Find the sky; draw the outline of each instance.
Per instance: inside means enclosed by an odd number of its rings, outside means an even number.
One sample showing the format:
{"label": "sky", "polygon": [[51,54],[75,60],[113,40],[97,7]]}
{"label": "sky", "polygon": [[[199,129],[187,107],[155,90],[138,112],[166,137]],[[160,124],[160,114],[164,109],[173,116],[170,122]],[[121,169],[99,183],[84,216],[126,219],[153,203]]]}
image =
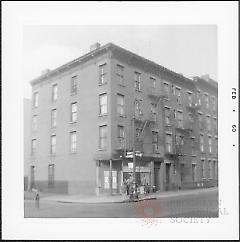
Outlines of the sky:
{"label": "sky", "polygon": [[98,42],[102,45],[111,42],[161,65],[187,77],[209,74],[211,78],[217,81],[217,25],[131,25],[104,25],[92,26],[76,25],[25,25],[23,29],[23,69],[24,97],[31,98],[31,86],[28,82],[39,76],[44,69],[54,69],[88,52],[90,47],[93,43]]}

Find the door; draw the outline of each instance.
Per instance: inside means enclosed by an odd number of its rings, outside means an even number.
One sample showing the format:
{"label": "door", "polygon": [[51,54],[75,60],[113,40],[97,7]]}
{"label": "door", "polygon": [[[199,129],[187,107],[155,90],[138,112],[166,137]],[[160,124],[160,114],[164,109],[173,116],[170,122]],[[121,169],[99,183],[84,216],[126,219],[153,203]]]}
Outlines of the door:
{"label": "door", "polygon": [[170,188],[170,170],[171,164],[167,163],[166,166],[166,190],[167,192]]}
{"label": "door", "polygon": [[35,166],[30,166],[30,189],[35,188]]}
{"label": "door", "polygon": [[156,190],[160,190],[160,168],[154,168],[154,183],[156,187]]}

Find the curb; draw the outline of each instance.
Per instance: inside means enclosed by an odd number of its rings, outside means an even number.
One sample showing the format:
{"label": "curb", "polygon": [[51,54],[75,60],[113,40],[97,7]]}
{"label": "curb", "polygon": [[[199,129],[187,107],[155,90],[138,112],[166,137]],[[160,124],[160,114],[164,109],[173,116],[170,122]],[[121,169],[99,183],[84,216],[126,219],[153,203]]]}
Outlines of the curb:
{"label": "curb", "polygon": [[56,200],[56,202],[61,203],[79,204],[104,204],[119,203],[125,203],[136,202],[140,202],[146,200],[155,200],[158,198],[154,197],[151,197],[147,198],[141,198],[137,200],[133,200],[131,202],[129,199],[120,201],[111,201],[95,202],[90,202],[74,201],[68,201],[60,200]]}
{"label": "curb", "polygon": [[104,201],[96,202],[92,201],[92,202],[84,201],[78,200],[80,201],[75,200],[71,201],[72,200],[53,200],[45,198],[44,200],[46,201],[50,201],[54,202],[70,204],[103,204],[122,203],[139,202],[147,200],[155,200],[163,198],[169,198],[173,197],[188,196],[197,195],[203,193],[214,191],[218,191],[218,187],[215,188],[217,189],[207,190],[200,190],[202,191],[196,190],[192,190],[192,192],[181,193],[165,194],[160,194],[153,196],[155,197],[150,197],[140,198],[136,200],[131,201],[128,199],[121,200],[117,201]]}

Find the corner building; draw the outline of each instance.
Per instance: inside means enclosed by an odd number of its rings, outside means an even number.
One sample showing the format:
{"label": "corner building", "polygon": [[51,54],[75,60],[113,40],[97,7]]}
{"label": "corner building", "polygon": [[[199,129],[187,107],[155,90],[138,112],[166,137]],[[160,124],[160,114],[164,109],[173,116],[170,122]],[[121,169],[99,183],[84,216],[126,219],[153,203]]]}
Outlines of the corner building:
{"label": "corner building", "polygon": [[136,177],[138,184],[147,183],[156,189],[161,191],[179,189],[216,186],[218,161],[217,156],[217,83],[208,77],[197,77],[189,79],[164,67],[113,44],[110,43],[102,47],[98,44],[92,47],[89,53],[54,70],[48,70],[38,78],[31,81],[33,94],[32,103],[31,151],[28,164],[29,188],[36,187],[43,191],[62,193],[98,194],[103,193],[120,193],[123,182],[133,173],[131,153],[134,145],[137,152],[136,161]]}

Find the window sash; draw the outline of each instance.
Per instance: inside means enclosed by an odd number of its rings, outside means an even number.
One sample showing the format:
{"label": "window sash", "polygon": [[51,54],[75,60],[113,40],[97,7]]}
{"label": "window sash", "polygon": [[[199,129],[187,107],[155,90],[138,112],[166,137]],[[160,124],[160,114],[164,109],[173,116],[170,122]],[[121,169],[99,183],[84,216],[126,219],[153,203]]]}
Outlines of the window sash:
{"label": "window sash", "polygon": [[106,75],[107,75],[106,68],[107,65],[105,64],[101,65],[99,67],[99,84],[105,84],[107,82]]}
{"label": "window sash", "polygon": [[156,87],[156,79],[152,77],[150,77],[151,87],[154,88]]}
{"label": "window sash", "polygon": [[107,126],[100,126],[99,129],[99,148],[102,149],[107,147]]}
{"label": "window sash", "polygon": [[140,91],[141,89],[141,73],[135,72],[135,78],[134,76],[135,82],[135,90]]}
{"label": "window sash", "polygon": [[56,109],[53,109],[52,112],[52,118],[51,119],[52,127],[56,127],[57,121],[57,113]]}
{"label": "window sash", "polygon": [[52,165],[48,165],[48,183],[49,187],[50,185],[54,185],[54,177],[55,169],[54,164],[50,164]]}
{"label": "window sash", "polygon": [[107,94],[103,94],[99,95],[99,114],[102,115],[107,114]]}
{"label": "window sash", "polygon": [[36,150],[36,139],[33,139],[32,142],[31,150],[32,154],[35,154]]}
{"label": "window sash", "polygon": [[76,122],[77,120],[77,103],[72,103],[71,106],[71,122]]}
{"label": "window sash", "polygon": [[117,65],[117,74],[116,72],[118,79],[118,83],[122,85],[124,84],[124,67],[120,65]]}
{"label": "window sash", "polygon": [[72,152],[76,152],[77,146],[77,136],[76,132],[71,132],[70,135],[70,151]]}
{"label": "window sash", "polygon": [[77,92],[77,76],[75,76],[71,78],[71,94],[76,94]]}
{"label": "window sash", "polygon": [[54,84],[52,87],[52,101],[56,101],[57,100],[58,88],[57,84]]}
{"label": "window sash", "polygon": [[32,125],[34,126],[32,126],[34,131],[37,130],[37,115],[35,115],[33,116]]}
{"label": "window sash", "polygon": [[33,100],[34,100],[33,105],[34,107],[38,107],[38,100],[39,96],[38,92],[35,92],[33,96],[34,97]]}
{"label": "window sash", "polygon": [[56,152],[56,136],[51,136],[51,154],[55,154]]}
{"label": "window sash", "polygon": [[124,96],[123,95],[119,95],[118,93],[117,98],[117,113],[121,115],[124,115]]}

